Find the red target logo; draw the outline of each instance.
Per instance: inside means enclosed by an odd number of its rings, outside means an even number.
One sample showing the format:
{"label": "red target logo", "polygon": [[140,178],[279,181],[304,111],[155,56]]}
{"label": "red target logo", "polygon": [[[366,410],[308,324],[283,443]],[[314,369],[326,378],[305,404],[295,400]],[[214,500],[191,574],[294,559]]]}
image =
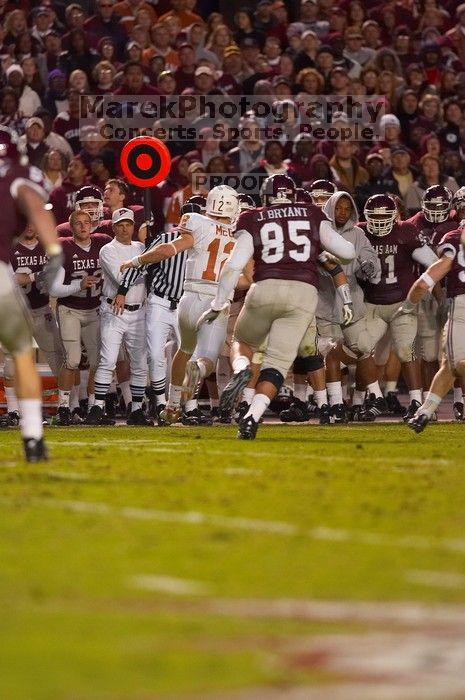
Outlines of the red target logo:
{"label": "red target logo", "polygon": [[171,156],[167,147],[164,143],[155,137],[145,136],[141,136],[132,139],[124,145],[121,153],[120,162],[123,173],[130,183],[139,187],[146,188],[153,187],[165,180],[169,173],[171,164]]}

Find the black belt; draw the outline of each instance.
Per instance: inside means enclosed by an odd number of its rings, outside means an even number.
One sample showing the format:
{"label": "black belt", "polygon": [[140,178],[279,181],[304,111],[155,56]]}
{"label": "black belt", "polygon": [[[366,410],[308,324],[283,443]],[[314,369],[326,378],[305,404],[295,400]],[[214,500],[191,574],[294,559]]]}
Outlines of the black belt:
{"label": "black belt", "polygon": [[[139,304],[129,305],[125,304],[123,309],[130,311],[136,311],[140,309],[143,305],[144,304]],[[108,304],[113,304],[114,299],[111,299],[107,298],[106,300]]]}
{"label": "black belt", "polygon": [[153,294],[158,297],[163,299],[167,299],[170,303],[170,310],[176,310],[178,305],[178,300],[168,297],[161,293],[154,290],[153,289]]}

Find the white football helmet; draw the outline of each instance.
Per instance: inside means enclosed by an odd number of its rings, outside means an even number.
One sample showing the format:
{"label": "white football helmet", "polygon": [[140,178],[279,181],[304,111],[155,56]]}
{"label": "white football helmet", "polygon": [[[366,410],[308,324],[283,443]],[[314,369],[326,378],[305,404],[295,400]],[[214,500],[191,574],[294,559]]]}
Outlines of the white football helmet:
{"label": "white football helmet", "polygon": [[207,216],[224,217],[230,218],[231,224],[236,220],[240,212],[240,205],[237,193],[234,189],[226,185],[220,185],[213,188],[208,194],[206,202],[206,209],[205,213]]}

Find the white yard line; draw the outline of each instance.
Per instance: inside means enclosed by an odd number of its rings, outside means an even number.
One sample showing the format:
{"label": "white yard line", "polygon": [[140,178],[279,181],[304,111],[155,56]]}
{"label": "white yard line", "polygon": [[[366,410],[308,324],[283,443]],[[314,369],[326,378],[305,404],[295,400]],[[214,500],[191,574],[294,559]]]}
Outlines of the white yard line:
{"label": "white yard line", "polygon": [[224,469],[224,473],[228,475],[233,475],[256,476],[260,476],[264,474],[263,470],[259,469],[252,469],[237,467],[230,467]]}
{"label": "white yard line", "polygon": [[[371,546],[382,546],[397,547],[426,550],[435,548],[465,554],[465,539],[439,539],[416,536],[399,537],[370,532],[329,528],[322,526],[316,527],[306,532],[297,525],[285,522],[244,517],[233,517],[204,513],[196,511],[170,511],[133,507],[116,507],[105,503],[38,498],[31,501],[32,505],[41,505],[57,509],[114,516],[137,520],[167,522],[183,524],[207,525],[267,534],[277,534],[287,536],[305,535],[311,539],[336,542],[356,542]],[[2,503],[9,503],[8,499],[2,499]]]}
{"label": "white yard line", "polygon": [[46,476],[56,480],[73,481],[79,481],[94,480],[95,478],[94,476],[84,473],[69,472],[55,471],[47,471],[43,472],[38,472],[33,475],[36,476]]}
{"label": "white yard line", "polygon": [[407,582],[425,586],[453,589],[465,589],[465,575],[457,573],[437,571],[419,570],[411,570],[406,572],[405,579]]}
{"label": "white yard line", "polygon": [[211,592],[211,588],[205,584],[196,581],[160,575],[151,575],[144,574],[142,575],[136,575],[132,576],[127,579],[127,584],[130,588],[134,588],[142,590],[188,596],[193,595],[206,595]]}

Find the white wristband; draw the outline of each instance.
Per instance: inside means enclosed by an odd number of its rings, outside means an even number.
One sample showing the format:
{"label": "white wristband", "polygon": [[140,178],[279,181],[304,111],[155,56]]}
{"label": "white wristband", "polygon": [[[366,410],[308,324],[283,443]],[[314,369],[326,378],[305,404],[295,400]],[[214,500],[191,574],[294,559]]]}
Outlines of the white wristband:
{"label": "white wristband", "polygon": [[349,285],[346,283],[337,287],[336,291],[341,298],[344,304],[348,304],[352,303],[352,300]]}
{"label": "white wristband", "polygon": [[142,264],[140,260],[140,256],[135,256],[135,257],[130,260],[132,261],[130,261],[133,268],[139,268]]}
{"label": "white wristband", "polygon": [[419,279],[425,283],[428,287],[428,290],[431,291],[435,285],[434,281],[429,274],[425,270],[421,275]]}

